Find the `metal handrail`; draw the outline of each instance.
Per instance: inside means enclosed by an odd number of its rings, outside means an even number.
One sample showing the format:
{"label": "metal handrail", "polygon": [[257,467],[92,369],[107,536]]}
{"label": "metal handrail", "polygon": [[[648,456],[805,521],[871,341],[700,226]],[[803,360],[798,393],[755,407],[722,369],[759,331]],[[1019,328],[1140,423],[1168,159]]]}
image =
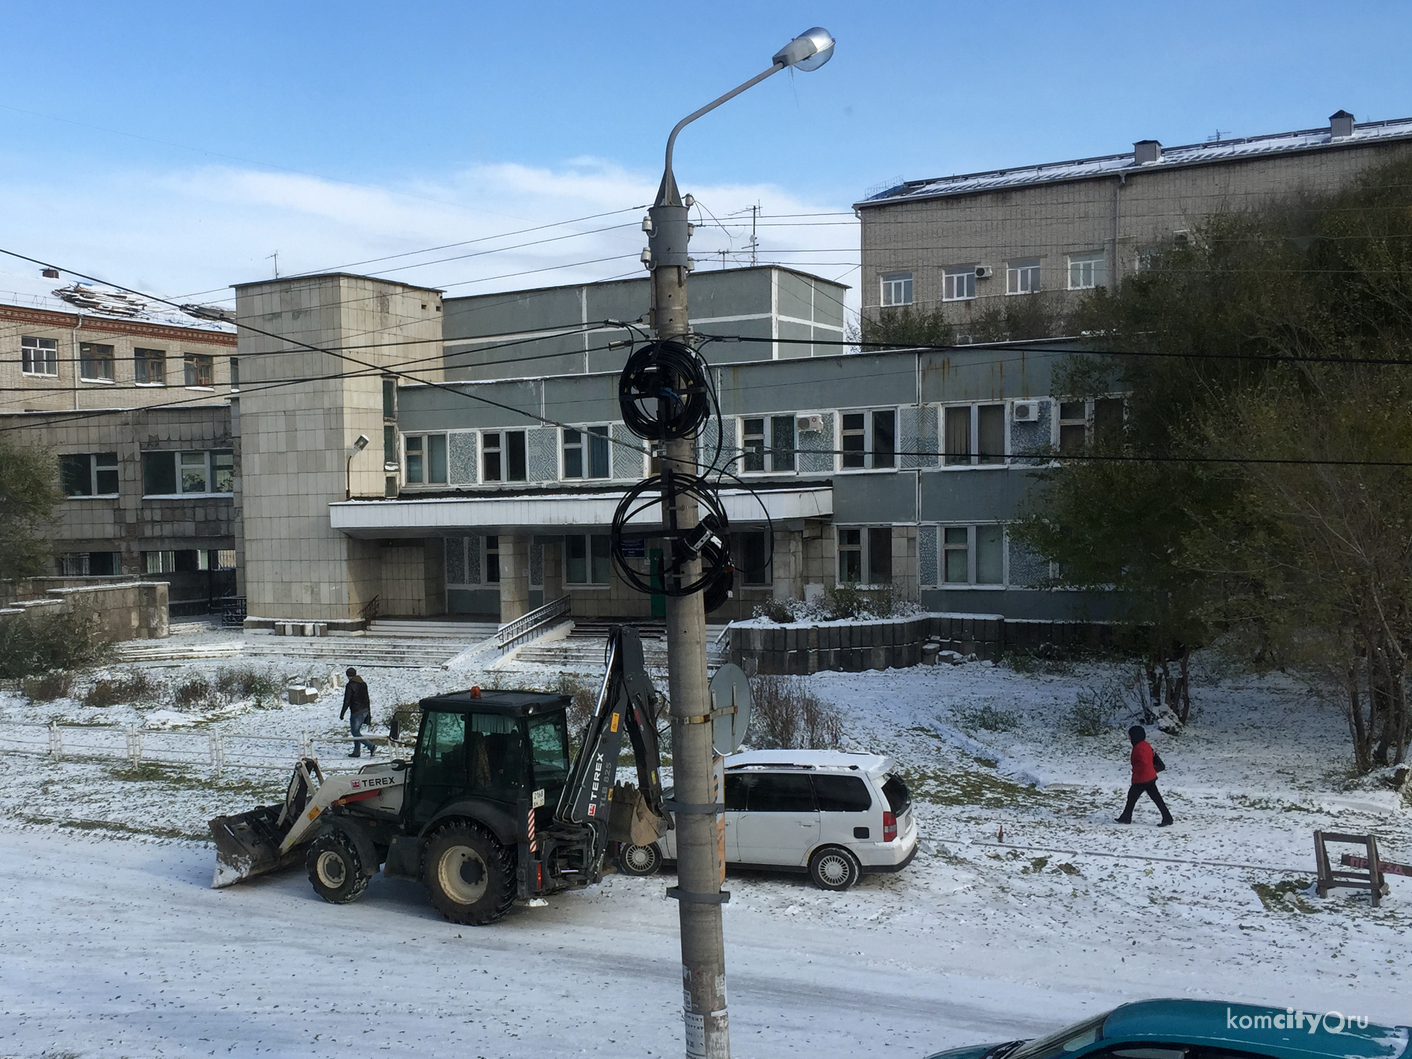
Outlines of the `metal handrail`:
{"label": "metal handrail", "polygon": [[496,648],[503,649],[520,641],[544,625],[558,618],[569,614],[571,607],[571,596],[565,595],[499,627],[494,637]]}

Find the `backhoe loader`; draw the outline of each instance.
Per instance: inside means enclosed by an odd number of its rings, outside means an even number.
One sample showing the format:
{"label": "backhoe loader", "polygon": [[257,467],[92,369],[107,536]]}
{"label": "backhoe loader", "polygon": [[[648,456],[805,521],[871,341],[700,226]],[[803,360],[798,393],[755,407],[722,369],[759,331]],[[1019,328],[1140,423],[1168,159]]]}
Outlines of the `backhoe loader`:
{"label": "backhoe loader", "polygon": [[[357,899],[375,874],[421,880],[437,910],[454,923],[487,924],[503,916],[515,902],[600,882],[610,840],[645,845],[662,836],[670,823],[663,809],[658,738],[658,697],[645,671],[640,638],[633,627],[614,627],[609,634],[604,677],[577,755],[570,762],[566,696],[514,690],[473,689],[421,699],[421,721],[411,759],[369,765],[354,773],[323,775],[316,759],[298,761],[282,803],[210,821],[218,853],[213,886],[219,887],[303,861],[315,892],[334,904]],[[624,729],[629,735],[636,765],[638,785],[615,782]]]}

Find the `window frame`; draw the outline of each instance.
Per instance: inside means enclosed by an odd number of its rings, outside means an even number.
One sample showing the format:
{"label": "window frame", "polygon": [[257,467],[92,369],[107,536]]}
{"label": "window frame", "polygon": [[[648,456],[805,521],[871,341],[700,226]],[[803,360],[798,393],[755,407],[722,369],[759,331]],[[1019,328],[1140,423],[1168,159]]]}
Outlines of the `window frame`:
{"label": "window frame", "polygon": [[1006,296],[1029,295],[1043,291],[1042,281],[1041,258],[1035,257],[1017,259],[1007,262],[1006,275]]}
{"label": "window frame", "polygon": [[[79,381],[83,382],[110,385],[115,384],[115,351],[113,345],[101,343],[81,342],[79,346]],[[107,376],[89,374],[92,365],[106,365]]]}
{"label": "window frame", "polygon": [[[731,552],[736,571],[740,574],[739,582],[742,589],[759,590],[768,590],[773,588],[772,554],[766,539],[766,529],[732,531]],[[752,550],[747,544],[746,538],[758,539],[758,553],[760,562],[746,561],[747,554]]]}
{"label": "window frame", "polygon": [[[1111,410],[1113,404],[1117,404],[1118,424],[1120,429],[1126,418],[1126,400],[1123,394],[1108,394],[1100,396],[1080,398],[1076,397],[1065,398],[1059,397],[1054,398],[1053,431],[1051,442],[1057,455],[1064,456],[1084,452],[1098,440],[1100,407]],[[1081,447],[1065,449],[1064,444],[1064,430],[1082,428],[1083,441]],[[1083,403],[1083,419],[1064,415],[1064,406]]]}
{"label": "window frame", "polygon": [[[942,405],[940,409],[941,444],[942,452],[940,465],[943,470],[1003,469],[1008,466],[1011,458],[1011,442],[1007,401],[975,401]],[[993,412],[997,410],[1001,423],[1001,454],[981,453],[981,409]],[[950,452],[950,421],[952,411],[968,411],[968,451],[964,454]]]}
{"label": "window frame", "polygon": [[886,308],[908,306],[914,304],[914,274],[908,270],[880,274],[880,307]]}
{"label": "window frame", "polygon": [[[1108,268],[1106,251],[1098,250],[1067,255],[1066,264],[1067,289],[1071,291],[1096,289],[1107,285],[1107,274]],[[1088,273],[1088,282],[1084,282],[1084,272],[1086,268]],[[1075,282],[1076,275],[1079,281]]]}
{"label": "window frame", "polygon": [[[576,588],[606,590],[611,588],[613,579],[611,556],[611,537],[607,534],[583,533],[583,534],[565,534],[562,563],[564,586]],[[584,574],[587,579],[582,581],[573,580],[570,574],[570,562],[576,559],[584,563]],[[584,554],[580,557],[571,557],[570,541],[581,542]],[[601,581],[596,579],[595,561],[602,561],[605,575]],[[601,541],[601,556],[595,554],[595,540]]]}
{"label": "window frame", "polygon": [[482,583],[488,585],[492,584],[499,585],[501,579],[499,535],[495,534],[483,535],[482,566]]}
{"label": "window frame", "polygon": [[[30,335],[21,335],[21,375],[25,377],[38,378],[58,378],[58,340]],[[41,369],[53,370],[35,370],[36,364],[40,364]]]}
{"label": "window frame", "polygon": [[[162,388],[166,387],[167,350],[135,346],[133,350],[134,380],[135,385],[141,387]],[[154,363],[158,368],[158,381],[152,381],[152,371]]]}
{"label": "window frame", "polygon": [[[1008,536],[1003,522],[975,522],[971,523],[944,523],[938,525],[938,551],[937,590],[972,590],[995,591],[1009,589],[1009,559]],[[992,530],[999,533],[999,581],[980,581],[980,537],[983,530],[989,536]],[[966,580],[953,580],[948,577],[947,556],[963,552],[966,566]],[[959,531],[964,532],[965,540],[959,543],[947,538]]]}
{"label": "window frame", "polygon": [[[449,485],[448,441],[446,432],[420,432],[402,436],[402,465],[400,469],[404,485],[422,487],[438,487]],[[434,479],[432,474],[436,464],[438,443],[439,444],[441,477]],[[417,460],[417,475],[413,477],[413,465],[414,453]]]}
{"label": "window frame", "polygon": [[234,392],[240,391],[239,366],[239,357],[228,357],[228,370],[229,376],[228,381],[229,389]]}
{"label": "window frame", "polygon": [[[838,454],[836,458],[836,470],[840,473],[871,471],[897,471],[899,466],[898,439],[898,428],[900,417],[898,406],[883,406],[879,407],[838,410]],[[885,455],[887,462],[878,464],[879,452],[875,446],[878,436],[877,415],[890,415],[892,427],[891,448]],[[859,431],[849,430],[846,425],[847,417],[860,415],[864,417],[862,431],[863,449],[848,450],[848,439],[859,435]],[[861,459],[861,463],[849,463],[855,457]]]}
{"label": "window frame", "polygon": [[[66,500],[73,499],[116,499],[119,495],[120,484],[119,461],[117,452],[105,453],[68,453],[60,455],[60,486]],[[89,492],[70,492],[68,488],[68,471],[65,466],[65,461],[74,461],[80,459],[85,461],[84,474],[86,478]],[[100,474],[113,474],[113,489],[109,491],[99,491]],[[106,460],[100,465],[99,460],[104,457],[111,457],[111,464]],[[77,466],[71,462],[68,466]]]}
{"label": "window frame", "polygon": [[[952,302],[971,301],[976,299],[976,274],[977,264],[961,266],[950,266],[943,269],[943,302]],[[958,282],[965,288],[965,293],[956,294]]]}
{"label": "window frame", "polygon": [[[894,532],[897,527],[891,524],[883,525],[846,525],[836,527],[835,546],[836,556],[835,565],[836,585],[854,585],[863,590],[880,589],[895,582],[896,570],[892,552]],[[874,548],[885,532],[887,543],[887,565],[886,578],[879,581],[874,566]],[[844,555],[856,555],[859,577],[856,581],[845,578]],[[845,534],[850,536],[845,543]]]}
{"label": "window frame", "polygon": [[[188,499],[234,496],[234,465],[232,449],[193,450],[172,449],[154,449],[141,452],[142,490],[143,499]],[[148,460],[166,456],[171,459],[176,491],[168,493],[148,491]],[[205,487],[204,491],[184,490],[184,468],[196,466],[195,462],[182,459],[189,456],[202,456],[201,465]],[[222,491],[214,488],[217,484],[217,473],[224,470],[229,472],[231,489]],[[228,457],[228,467],[218,467],[219,457]]]}
{"label": "window frame", "polygon": [[[560,428],[560,438],[559,451],[560,457],[559,476],[562,481],[605,481],[614,479],[611,429],[612,423],[599,423]],[[579,474],[570,473],[570,451],[576,452],[579,465]],[[595,462],[600,455],[607,471],[603,474],[592,473]],[[571,439],[570,434],[577,436]]]}
{"label": "window frame", "polygon": [[[740,473],[754,475],[797,474],[798,436],[795,413],[763,413],[755,415],[737,416],[742,441],[741,448]],[[787,424],[790,444],[787,448],[776,445],[778,430]],[[748,432],[748,425],[756,422],[760,423],[760,433]],[[759,467],[751,466],[752,457],[758,457]],[[754,439],[758,439],[758,445],[751,445]]]}
{"label": "window frame", "polygon": [[[215,385],[214,374],[214,355],[192,352],[183,352],[183,372],[184,388],[198,390],[213,390]],[[203,367],[207,375],[206,381],[201,381]]]}
{"label": "window frame", "polygon": [[[518,484],[527,482],[528,458],[527,429],[523,428],[501,428],[480,430],[479,444],[482,484]],[[519,435],[521,449],[520,457],[524,465],[520,477],[510,478],[510,458],[513,454],[509,443],[511,435]],[[498,463],[498,471],[495,477],[489,476],[487,460],[493,452]],[[492,447],[488,442],[491,436],[497,440]]]}

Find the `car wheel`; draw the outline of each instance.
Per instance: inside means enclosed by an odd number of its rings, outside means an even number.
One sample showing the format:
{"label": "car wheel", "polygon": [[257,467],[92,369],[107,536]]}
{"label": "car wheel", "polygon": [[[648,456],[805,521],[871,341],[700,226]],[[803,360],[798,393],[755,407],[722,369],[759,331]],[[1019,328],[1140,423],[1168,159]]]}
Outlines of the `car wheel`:
{"label": "car wheel", "polygon": [[663,859],[660,848],[654,843],[646,845],[638,845],[630,843],[623,843],[618,854],[618,864],[623,873],[632,876],[652,876],[660,869]]}
{"label": "car wheel", "polygon": [[840,891],[848,889],[857,882],[861,874],[861,867],[856,857],[849,851],[840,847],[826,847],[815,852],[809,862],[809,873],[814,883],[822,889]]}

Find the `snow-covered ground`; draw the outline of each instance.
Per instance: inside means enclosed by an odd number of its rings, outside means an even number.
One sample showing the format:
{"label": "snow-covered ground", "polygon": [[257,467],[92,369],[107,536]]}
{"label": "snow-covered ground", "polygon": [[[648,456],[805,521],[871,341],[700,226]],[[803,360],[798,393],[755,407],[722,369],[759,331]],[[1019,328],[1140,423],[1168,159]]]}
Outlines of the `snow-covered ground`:
{"label": "snow-covered ground", "polygon": [[[1078,696],[1127,678],[1119,667],[1094,664],[1028,672],[979,664],[811,677],[811,689],[843,711],[850,746],[894,754],[912,783],[925,845],[914,865],[897,876],[871,876],[845,895],[816,891],[802,877],[733,871],[725,916],[734,1054],[924,1054],[949,1045],[1027,1035],[1132,998],[1167,995],[1265,1002],[1408,1023],[1410,880],[1394,877],[1381,909],[1348,892],[1265,902],[1253,887],[1312,880],[1312,831],[1376,832],[1387,859],[1412,861],[1412,821],[1391,792],[1347,781],[1343,720],[1293,683],[1208,672],[1195,693],[1200,714],[1182,736],[1152,735],[1169,768],[1160,781],[1179,823],[1162,831],[1145,803],[1131,828],[1113,824],[1127,780],[1123,725],[1094,738],[1072,734],[1068,716]],[[354,906],[323,904],[299,871],[213,892],[205,820],[279,796],[296,746],[310,739],[323,761],[344,764],[336,689],[312,705],[262,708],[240,703],[179,711],[160,695],[146,707],[86,708],[71,700],[36,705],[0,692],[0,751],[7,755],[0,840],[0,1055],[346,1055],[348,1049],[416,1055],[673,1055],[682,1052],[676,905],[662,896],[667,880],[612,876],[597,888],[519,909],[493,928],[459,928],[439,919],[416,884],[378,878]],[[143,756],[192,753],[186,766],[53,760],[14,750],[47,746],[48,720],[148,725]],[[378,716],[428,693],[476,683],[552,686],[559,674],[362,668]],[[232,665],[264,667],[299,684],[329,674],[310,663],[226,660],[147,668],[170,686]],[[120,731],[64,728],[65,750],[127,745]],[[216,779],[206,756],[211,734],[224,736],[226,768]]]}

